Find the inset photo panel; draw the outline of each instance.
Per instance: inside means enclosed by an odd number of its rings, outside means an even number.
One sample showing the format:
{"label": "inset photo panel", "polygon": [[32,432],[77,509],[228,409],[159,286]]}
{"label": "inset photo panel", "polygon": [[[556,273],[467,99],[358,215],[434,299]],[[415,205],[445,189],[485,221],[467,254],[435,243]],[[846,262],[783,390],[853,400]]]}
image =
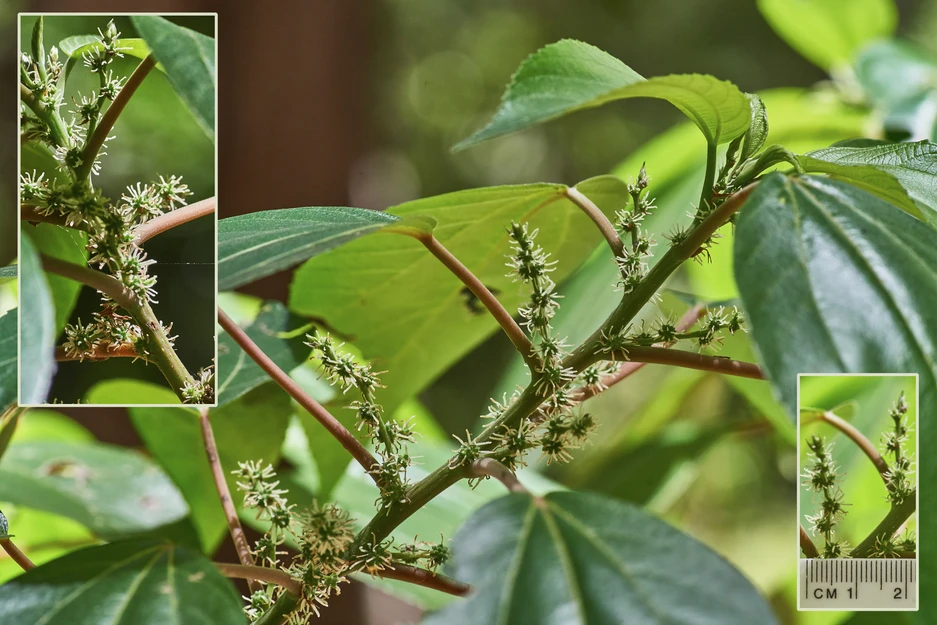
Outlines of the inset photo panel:
{"label": "inset photo panel", "polygon": [[917,374],[831,375],[798,375],[798,449],[800,480],[798,496],[799,544],[799,610],[918,610],[918,552],[921,535],[917,514],[919,502],[917,468],[920,455],[918,433],[919,392]]}
{"label": "inset photo panel", "polygon": [[216,14],[132,15],[72,14],[19,14],[19,90],[21,148],[19,162],[20,233],[19,238],[19,404],[26,406],[50,404],[136,405],[215,404],[217,274],[216,163]]}

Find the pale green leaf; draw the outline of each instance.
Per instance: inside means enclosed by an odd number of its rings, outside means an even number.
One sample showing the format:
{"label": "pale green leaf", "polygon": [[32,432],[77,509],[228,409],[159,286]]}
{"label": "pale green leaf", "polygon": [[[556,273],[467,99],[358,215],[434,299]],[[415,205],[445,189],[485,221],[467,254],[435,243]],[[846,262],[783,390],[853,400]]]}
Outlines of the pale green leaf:
{"label": "pale green leaf", "polygon": [[347,207],[310,207],[262,211],[220,220],[218,230],[219,245],[218,272],[220,290],[230,290],[260,279],[364,235],[378,230],[396,221],[395,217],[381,212]]}
{"label": "pale green leaf", "polygon": [[51,512],[74,519],[102,538],[141,533],[183,519],[188,511],[185,503],[167,476],[147,458],[135,451],[98,443],[83,443],[45,440],[12,443],[0,463],[0,500]]}
{"label": "pale green leaf", "polygon": [[668,101],[689,117],[712,145],[728,142],[744,133],[750,125],[751,109],[747,98],[735,85],[710,76],[693,74],[660,76],[646,79],[617,59],[595,47],[579,41],[566,39],[544,47],[526,59],[513,77],[494,116],[487,126],[458,144],[454,149],[459,150],[489,139],[521,130],[575,111],[599,106],[608,102],[637,97],[649,97]]}
{"label": "pale green leaf", "polygon": [[762,14],[778,35],[800,54],[821,68],[828,70],[850,64],[863,46],[873,40],[887,38],[894,34],[897,24],[897,11],[893,0],[758,0],[758,7]]}
{"label": "pale green leaf", "polygon": [[[407,236],[383,235],[363,238],[306,262],[295,274],[290,293],[289,307],[299,314],[322,319],[341,336],[349,336],[365,358],[375,360],[384,372],[378,398],[388,412],[424,387],[499,327],[486,311],[477,309],[468,289],[417,241]],[[506,228],[512,221],[525,222],[539,230],[537,242],[559,262],[553,277],[559,282],[580,265],[602,238],[591,220],[566,198],[564,185],[536,184],[475,189],[409,202],[389,210],[395,216],[426,215],[438,220],[434,235],[496,295],[509,311],[513,311],[527,299],[522,289],[507,274],[505,260],[510,248]],[[607,176],[588,180],[577,186],[609,216],[624,206],[627,195],[626,185],[618,178]]]}

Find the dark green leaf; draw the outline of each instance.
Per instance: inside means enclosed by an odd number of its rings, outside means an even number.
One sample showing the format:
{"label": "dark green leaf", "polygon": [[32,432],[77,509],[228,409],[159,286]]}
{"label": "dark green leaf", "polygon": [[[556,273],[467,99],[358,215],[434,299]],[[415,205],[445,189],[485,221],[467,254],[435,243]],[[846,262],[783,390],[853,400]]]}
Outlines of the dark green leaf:
{"label": "dark green leaf", "polygon": [[2,622],[19,625],[100,625],[104,623],[146,625],[213,623],[236,625],[247,622],[241,608],[241,601],[232,584],[219,573],[208,559],[187,549],[165,542],[140,540],[120,542],[81,549],[31,570],[0,587],[0,603],[3,607]]}
{"label": "dark green leaf", "polygon": [[[801,372],[917,372],[920,376],[921,415],[932,415],[937,408],[937,276],[937,248],[933,229],[887,203],[846,183],[809,177],[789,178],[778,173],[766,177],[747,201],[738,220],[735,253],[736,278],[762,363],[792,415],[796,404],[796,375]],[[922,614],[936,608],[927,601],[937,597],[937,576],[927,574],[931,565],[926,564],[921,576]],[[921,526],[933,524],[926,512],[935,509],[935,494],[921,489]],[[937,447],[937,430],[924,422],[920,429],[922,450]],[[937,482],[937,464],[920,464],[920,483]],[[937,543],[921,543],[921,563],[934,563],[937,558]]]}
{"label": "dark green leaf", "polygon": [[0,412],[10,405],[16,402],[17,396],[17,324],[18,320],[17,309],[13,309],[0,316]]}
{"label": "dark green leaf", "polygon": [[25,231],[21,237],[20,262],[21,271],[20,282],[20,297],[23,305],[22,312],[28,323],[23,323],[20,329],[20,360],[21,362],[19,403],[24,404],[37,404],[45,402],[56,367],[54,356],[55,329],[55,311],[46,275],[41,264],[41,260],[30,236]]}
{"label": "dark green leaf", "polygon": [[634,506],[592,494],[558,491],[540,499],[517,493],[498,499],[478,511],[462,528],[453,543],[454,563],[449,573],[476,586],[469,598],[457,602],[424,620],[427,625],[504,625],[617,625],[623,623],[686,625],[736,623],[769,624],[777,622],[769,606],[747,579],[711,549]]}
{"label": "dark green leaf", "polygon": [[937,143],[922,141],[913,143],[886,143],[864,147],[848,146],[835,146],[810,152],[803,165],[809,171],[820,171],[851,182],[883,198],[915,216],[937,223]]}
{"label": "dark green leaf", "polygon": [[151,15],[135,15],[130,18],[138,32],[152,51],[155,57],[163,66],[171,84],[179,96],[186,104],[208,136],[214,140],[215,128],[215,100],[216,86],[215,41],[210,37],[173,23],[162,17]]}
{"label": "dark green leaf", "polygon": [[369,233],[376,231],[396,221],[396,217],[377,211],[344,207],[311,207],[262,211],[220,220],[218,229],[219,245],[218,273],[220,290],[231,290],[282,270]]}
{"label": "dark green leaf", "polygon": [[[304,362],[308,356],[310,350],[303,346],[301,336],[290,339],[280,338],[277,333],[293,330],[304,323],[299,317],[292,316],[280,302],[271,301],[265,304],[252,324],[245,329],[246,333],[271,360],[287,373]],[[234,400],[254,388],[270,380],[269,376],[241,349],[229,335],[224,333],[219,336],[218,352],[219,362],[218,402],[220,406]]]}
{"label": "dark green leaf", "polygon": [[[307,261],[296,273],[291,287],[289,307],[299,314],[323,319],[337,332],[350,337],[366,359],[376,359],[387,372],[381,376],[385,388],[378,393],[378,399],[389,412],[427,384],[499,327],[487,313],[472,305],[464,285],[412,237],[383,235],[363,238]],[[498,296],[508,310],[515,310],[527,298],[507,274],[504,257],[510,250],[505,228],[511,221],[528,222],[531,228],[539,228],[538,243],[560,262],[553,277],[560,282],[581,264],[602,238],[589,218],[566,198],[564,185],[535,184],[472,189],[406,203],[389,210],[397,216],[424,215],[437,219],[436,238]],[[627,187],[619,178],[606,176],[588,180],[577,186],[609,216],[626,203]]]}
{"label": "dark green leaf", "polygon": [[779,36],[800,54],[821,68],[828,70],[850,64],[859,50],[869,41],[888,37],[894,33],[897,23],[897,11],[892,0],[796,0],[758,0],[758,7],[765,18]]}
{"label": "dark green leaf", "polygon": [[[184,408],[130,408],[129,412],[135,428],[149,451],[178,487],[188,503],[203,548],[210,553],[225,532],[226,523],[207,457],[197,414],[192,410]],[[237,494],[233,472],[239,461],[260,460],[276,465],[292,408],[287,395],[273,383],[258,387],[223,407],[210,410],[210,417],[221,463],[236,505],[240,507],[241,499]]]}
{"label": "dark green leaf", "polygon": [[0,500],[51,512],[71,518],[81,523],[103,538],[140,533],[183,518],[188,511],[185,503],[172,483],[158,467],[137,452],[113,446],[95,443],[70,443],[58,441],[34,441],[12,443],[0,463]]}
{"label": "dark green leaf", "polygon": [[489,139],[521,130],[579,110],[596,107],[611,101],[639,97],[648,97],[666,100],[686,114],[700,129],[711,145],[725,143],[743,134],[750,126],[751,108],[745,95],[733,84],[708,76],[695,74],[662,76],[646,79],[614,57],[589,44],[567,39],[546,46],[526,59],[513,77],[494,116],[487,126],[458,144],[454,149],[459,150]]}

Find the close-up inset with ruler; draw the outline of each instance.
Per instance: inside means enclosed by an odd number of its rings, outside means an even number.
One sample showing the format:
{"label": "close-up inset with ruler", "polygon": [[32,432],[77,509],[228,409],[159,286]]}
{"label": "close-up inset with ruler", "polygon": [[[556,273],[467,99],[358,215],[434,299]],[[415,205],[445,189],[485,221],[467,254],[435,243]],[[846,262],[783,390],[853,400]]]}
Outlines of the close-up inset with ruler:
{"label": "close-up inset with ruler", "polygon": [[916,512],[919,500],[916,476],[919,453],[917,420],[919,401],[918,375],[804,375],[798,377],[800,485],[799,496],[799,608],[806,610],[916,610],[918,606],[918,544],[921,538]]}

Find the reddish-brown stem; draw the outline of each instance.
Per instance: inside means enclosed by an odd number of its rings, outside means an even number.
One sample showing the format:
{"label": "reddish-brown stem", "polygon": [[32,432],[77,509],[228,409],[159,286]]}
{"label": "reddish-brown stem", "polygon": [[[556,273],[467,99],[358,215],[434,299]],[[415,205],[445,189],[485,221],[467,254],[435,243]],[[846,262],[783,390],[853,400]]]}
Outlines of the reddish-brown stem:
{"label": "reddish-brown stem", "polygon": [[422,232],[414,236],[454,275],[475,295],[499,324],[529,367],[533,371],[537,370],[540,365],[529,339],[510,314],[484,284],[463,264],[431,234]]}
{"label": "reddish-brown stem", "polygon": [[629,346],[624,353],[615,353],[616,357],[633,362],[653,364],[661,364],[720,373],[753,379],[764,380],[764,374],[758,365],[730,359],[659,347]]}
{"label": "reddish-brown stem", "polygon": [[302,582],[293,578],[283,570],[250,565],[217,562],[213,564],[225,577],[239,579],[254,580],[277,585],[297,596],[302,596]]}
{"label": "reddish-brown stem", "polygon": [[14,561],[25,571],[35,568],[35,564],[14,544],[10,538],[0,538],[0,545],[9,556]]}
{"label": "reddish-brown stem", "polygon": [[195,203],[170,211],[144,223],[134,230],[133,239],[135,245],[140,245],[151,238],[180,225],[204,216],[213,214],[216,207],[215,197],[211,197]]}
{"label": "reddish-brown stem", "polygon": [[[225,475],[220,460],[207,408],[199,408],[199,420],[205,449],[215,484],[225,516],[231,537],[241,562],[244,566],[251,566],[255,564],[247,539],[242,527],[228,487]],[[262,588],[253,580],[249,580],[250,591],[255,592]]]}
{"label": "reddish-brown stem", "polygon": [[[58,215],[45,215],[40,213],[37,207],[26,204],[21,204],[21,220],[33,223],[48,223],[64,227],[68,227],[64,216]],[[83,228],[76,228],[77,229],[85,229]]]}
{"label": "reddish-brown stem", "polygon": [[218,319],[221,326],[244,351],[253,360],[266,372],[268,376],[282,388],[308,412],[316,418],[336,440],[340,443],[371,476],[374,481],[378,483],[376,476],[370,472],[378,465],[377,461],[352,433],[348,430],[318,402],[304,391],[257,346],[244,331],[219,308]]}
{"label": "reddish-brown stem", "polygon": [[64,347],[60,346],[56,347],[55,352],[55,357],[58,362],[81,360],[88,361],[102,361],[116,357],[125,357],[146,359],[138,354],[132,345],[128,344],[113,349],[109,346],[98,346],[93,349],[91,355],[86,355],[82,357],[68,355]]}
{"label": "reddish-brown stem", "polygon": [[82,153],[82,163],[75,173],[76,180],[81,181],[86,179],[92,171],[93,164],[117,119],[143,80],[156,65],[156,59],[151,53],[141,62],[129,77],[104,114],[93,134],[89,139]]}
{"label": "reddish-brown stem", "polygon": [[574,187],[568,187],[566,191],[566,196],[588,216],[592,220],[606,240],[613,254],[616,259],[624,257],[624,244],[614,226],[601,210],[587,197]]}
{"label": "reddish-brown stem", "polygon": [[491,477],[498,480],[511,492],[515,492],[528,493],[527,489],[521,484],[514,472],[500,462],[492,458],[482,458],[474,462],[469,468],[469,475],[472,477]]}
{"label": "reddish-brown stem", "polygon": [[471,586],[441,574],[437,574],[422,568],[399,564],[393,564],[394,568],[379,570],[375,575],[382,578],[398,580],[422,586],[456,596],[464,596],[471,590]]}
{"label": "reddish-brown stem", "polygon": [[819,553],[814,543],[807,533],[803,526],[799,526],[800,542],[801,549],[804,555],[809,558],[815,558],[819,557]]}
{"label": "reddish-brown stem", "polygon": [[[623,362],[616,371],[606,376],[600,385],[581,388],[574,397],[576,402],[583,402],[601,392],[622,381],[642,368],[648,363],[641,362]],[[684,332],[699,320],[706,311],[706,306],[698,304],[687,311],[675,325],[676,332]],[[670,342],[663,345],[665,347],[672,347],[676,342]]]}
{"label": "reddish-brown stem", "polygon": [[844,434],[854,442],[872,462],[886,484],[888,484],[888,479],[886,475],[889,470],[889,466],[869,439],[851,424],[828,410],[817,415],[818,419],[831,425]]}

